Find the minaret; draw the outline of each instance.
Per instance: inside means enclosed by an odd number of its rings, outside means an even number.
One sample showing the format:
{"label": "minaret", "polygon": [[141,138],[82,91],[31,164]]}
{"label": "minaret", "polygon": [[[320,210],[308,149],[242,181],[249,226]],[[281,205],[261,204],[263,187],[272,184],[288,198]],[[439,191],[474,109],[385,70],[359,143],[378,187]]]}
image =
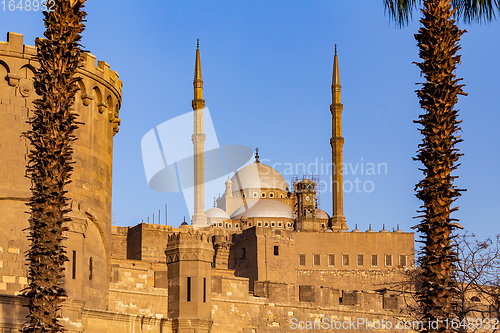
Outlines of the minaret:
{"label": "minaret", "polygon": [[341,117],[343,106],[341,103],[341,88],[339,74],[337,51],[337,48],[335,44],[335,50],[333,71],[332,84],[332,103],[330,107],[332,115],[332,137],[330,141],[332,149],[332,185],[333,211],[331,219],[331,226],[333,230],[347,229],[346,222],[343,211],[343,147],[344,139],[342,136],[342,122]]}
{"label": "minaret", "polygon": [[204,227],[207,226],[207,219],[204,210],[204,149],[205,135],[203,132],[203,110],[205,106],[205,102],[203,99],[203,84],[201,70],[201,66],[199,46],[199,40],[198,38],[197,43],[194,80],[194,98],[192,102],[192,107],[194,111],[194,132],[192,136],[192,139],[194,147],[194,213],[192,219],[192,225],[196,228]]}

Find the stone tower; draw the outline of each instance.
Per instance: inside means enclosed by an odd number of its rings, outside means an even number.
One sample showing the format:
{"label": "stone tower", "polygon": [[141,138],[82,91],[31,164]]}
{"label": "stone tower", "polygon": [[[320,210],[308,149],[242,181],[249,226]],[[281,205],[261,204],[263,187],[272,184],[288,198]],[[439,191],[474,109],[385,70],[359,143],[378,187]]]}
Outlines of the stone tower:
{"label": "stone tower", "polygon": [[305,231],[309,232],[318,231],[322,230],[320,220],[316,218],[316,183],[308,179],[304,179],[299,181],[294,184],[295,192],[297,196],[297,210],[296,231]]}
{"label": "stone tower", "polygon": [[333,209],[331,220],[331,228],[335,230],[343,229],[347,230],[346,222],[343,211],[343,149],[344,139],[342,136],[342,120],[341,118],[343,107],[341,103],[341,90],[337,52],[336,45],[335,46],[335,50],[333,71],[332,84],[332,103],[330,107],[330,110],[332,114],[332,138],[329,140],[332,148],[332,187]]}
{"label": "stone tower", "polygon": [[184,333],[209,333],[212,325],[211,314],[211,273],[214,251],[211,236],[207,233],[194,230],[192,226],[182,225],[179,232],[169,235],[165,253],[168,267],[168,316],[172,321],[173,332]]}
{"label": "stone tower", "polygon": [[205,106],[205,102],[203,98],[203,85],[201,69],[201,65],[199,45],[199,39],[197,43],[195,66],[194,83],[194,98],[192,102],[192,106],[194,113],[194,132],[193,130],[192,140],[194,148],[194,213],[192,219],[192,225],[196,228],[204,227],[207,226],[207,219],[204,211],[204,149],[205,135],[203,132],[203,110]]}
{"label": "stone tower", "polygon": [[[116,72],[112,71],[106,62],[96,60],[95,55],[84,53],[84,65],[77,71],[79,90],[76,95],[74,109],[78,115],[77,121],[82,123],[75,132],[77,139],[73,144],[74,170],[71,177],[72,182],[67,186],[68,195],[71,199],[71,212],[67,214],[72,220],[65,225],[69,228],[64,242],[69,260],[65,265],[64,287],[67,291],[73,307],[87,307],[102,310],[107,309],[108,288],[111,265],[110,259],[111,237],[111,206],[113,137],[118,131],[119,120],[118,115],[121,104],[122,84]],[[0,209],[2,213],[0,239],[0,251],[10,253],[9,265],[0,265],[0,274],[7,283],[0,283],[0,293],[15,295],[27,285],[27,275],[24,254],[30,245],[23,230],[28,227],[28,217],[26,203],[31,195],[29,179],[25,178],[26,155],[30,147],[28,141],[20,135],[30,127],[27,121],[33,110],[33,102],[37,97],[33,85],[34,71],[39,65],[36,59],[36,47],[23,44],[23,35],[9,32],[7,36],[7,42],[0,42],[0,138],[0,153],[2,160],[0,167]],[[78,322],[77,318],[68,315],[72,322]]]}

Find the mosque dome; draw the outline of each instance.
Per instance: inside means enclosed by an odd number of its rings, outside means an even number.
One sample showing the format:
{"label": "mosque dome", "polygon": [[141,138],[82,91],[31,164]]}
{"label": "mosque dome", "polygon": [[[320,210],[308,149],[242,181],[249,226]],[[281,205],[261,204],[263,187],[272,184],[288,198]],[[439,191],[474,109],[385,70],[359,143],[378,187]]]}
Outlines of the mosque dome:
{"label": "mosque dome", "polygon": [[324,211],[320,209],[316,209],[316,218],[320,219],[324,219],[329,220],[329,218],[328,214]]}
{"label": "mosque dome", "polygon": [[214,218],[223,220],[230,219],[229,215],[223,210],[217,207],[213,207],[204,212],[205,213],[207,218]]}
{"label": "mosque dome", "polygon": [[231,215],[231,219],[240,219],[244,215],[250,218],[259,218],[257,217],[266,218],[283,218],[294,219],[295,217],[292,209],[287,205],[276,200],[270,199],[261,199],[256,201],[252,202],[247,205],[248,207],[243,206],[238,209]]}
{"label": "mosque dome", "polygon": [[241,189],[261,189],[265,188],[274,189],[278,189],[287,192],[289,191],[288,186],[284,178],[274,168],[262,163],[254,163],[244,167],[237,172],[235,174],[231,179],[232,183],[232,191],[238,191]]}

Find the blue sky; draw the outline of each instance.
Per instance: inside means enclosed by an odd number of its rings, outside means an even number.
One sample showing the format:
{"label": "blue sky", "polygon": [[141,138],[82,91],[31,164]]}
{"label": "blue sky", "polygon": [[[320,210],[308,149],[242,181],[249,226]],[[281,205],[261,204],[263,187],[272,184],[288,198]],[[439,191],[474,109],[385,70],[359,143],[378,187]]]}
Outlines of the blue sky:
{"label": "blue sky", "polygon": [[[124,82],[120,132],[115,136],[113,211],[116,225],[134,225],[163,209],[165,203],[169,206],[168,223],[177,226],[188,213],[181,193],[159,193],[148,189],[141,158],[141,137],[156,125],[190,111],[196,39],[200,38],[205,101],[210,110],[220,145],[235,144],[260,148],[262,158],[281,172],[288,173],[285,163],[296,165],[330,161],[331,151],[329,140],[331,134],[330,91],[334,43],[338,45],[343,105],[344,162],[351,168],[344,179],[372,191],[351,191],[344,196],[344,208],[348,226],[366,230],[371,223],[374,229],[402,227],[406,231],[418,221],[413,220],[419,205],[412,190],[421,177],[418,163],[412,160],[421,138],[413,121],[421,111],[414,91],[422,80],[413,62],[418,60],[418,50],[413,36],[419,25],[417,20],[401,30],[385,15],[382,1],[295,0],[253,1],[138,1],[88,0],[87,5],[88,21],[82,44],[99,59],[108,62]],[[495,186],[500,182],[496,127],[500,120],[498,101],[500,68],[497,61],[500,53],[499,22],[488,24],[460,25],[469,31],[462,38],[462,62],[457,75],[463,78],[468,96],[459,99],[463,143],[458,146],[463,153],[457,184],[468,190],[457,202],[461,209],[455,215],[464,227],[484,237],[499,233],[497,206],[500,196]],[[24,33],[27,45],[43,33],[42,13],[0,11],[0,40],[5,40],[7,31]],[[331,213],[331,192],[321,193],[321,208]],[[384,165],[380,175],[366,174],[371,163]],[[321,179],[327,181],[328,175],[320,174]]]}

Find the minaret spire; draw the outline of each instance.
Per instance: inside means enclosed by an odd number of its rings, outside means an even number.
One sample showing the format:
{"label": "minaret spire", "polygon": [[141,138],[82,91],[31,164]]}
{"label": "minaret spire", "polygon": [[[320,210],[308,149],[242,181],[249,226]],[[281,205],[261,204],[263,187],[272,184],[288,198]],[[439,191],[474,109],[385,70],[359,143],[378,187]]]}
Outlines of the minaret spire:
{"label": "minaret spire", "polygon": [[192,102],[192,106],[194,113],[194,129],[192,137],[194,148],[194,213],[192,219],[192,225],[196,228],[204,227],[207,226],[207,219],[204,210],[204,149],[205,135],[203,131],[203,110],[205,106],[205,102],[203,99],[203,84],[201,70],[201,65],[199,45],[199,40],[198,38],[197,43],[194,79],[193,83],[194,89],[194,98]]}
{"label": "minaret spire", "polygon": [[348,229],[346,223],[343,211],[343,147],[344,139],[342,136],[342,122],[341,117],[343,106],[341,103],[341,90],[337,51],[337,46],[335,43],[335,49],[332,82],[332,103],[330,107],[330,110],[332,114],[332,137],[330,141],[332,149],[332,186],[333,208],[333,213],[331,219],[331,225],[332,229]]}

